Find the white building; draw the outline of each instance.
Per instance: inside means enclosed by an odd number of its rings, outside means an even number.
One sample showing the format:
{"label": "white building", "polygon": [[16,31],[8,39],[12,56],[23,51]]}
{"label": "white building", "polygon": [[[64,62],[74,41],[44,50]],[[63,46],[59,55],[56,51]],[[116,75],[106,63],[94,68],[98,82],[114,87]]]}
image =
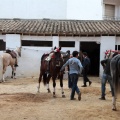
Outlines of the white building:
{"label": "white building", "polygon": [[112,19],[120,19],[120,0],[0,0],[0,18],[9,18],[14,19],[12,18],[30,19],[41,19],[45,18],[56,19],[69,19],[88,20],[93,20]]}
{"label": "white building", "polygon": [[102,68],[100,65],[100,60],[104,59],[105,51],[108,50],[120,50],[120,26],[119,21],[110,21],[96,20],[92,21],[90,20],[86,21],[82,20],[83,21],[77,20],[50,20],[46,19],[42,20],[38,19],[39,20],[24,20],[26,19],[20,20],[14,20],[8,19],[10,20],[0,20],[0,28],[1,32],[0,39],[0,46],[1,50],[5,50],[7,48],[16,48],[16,46],[22,46],[22,56],[20,60],[17,76],[38,76],[39,72],[40,62],[41,55],[46,51],[50,51],[54,46],[62,46],[62,51],[65,51],[64,52],[68,50],[72,51],[76,50],[81,51],[79,50],[85,51],[87,52],[91,60],[91,67],[90,74],[92,75],[96,75],[98,76],[102,74]]}
{"label": "white building", "polygon": [[66,19],[67,5],[67,0],[0,0],[0,11],[2,11],[0,15],[0,18],[16,18],[33,19],[38,19],[47,18],[62,19]]}
{"label": "white building", "polygon": [[[78,51],[82,50],[87,52],[90,57],[92,63],[91,72],[90,74],[93,75],[101,76],[103,70],[100,64],[100,60],[104,59],[104,51],[112,49],[120,50],[120,24],[119,20],[120,12],[120,4],[119,0],[114,0],[114,2],[111,0],[97,0],[97,4],[95,5],[96,0],[79,0],[82,6],[86,6],[82,9],[79,5],[77,0],[64,0],[58,1],[60,0],[52,0],[53,3],[50,2],[50,0],[24,0],[24,2],[21,0],[3,0],[5,1],[0,0],[0,6],[1,4],[0,11],[1,11],[0,18],[28,18],[26,19],[6,19],[0,20],[0,50],[4,50],[7,48],[14,48],[17,46],[23,46],[22,53],[22,58],[20,58],[19,66],[17,75],[23,77],[34,76],[38,76],[39,72],[41,54],[46,51],[50,51],[52,47],[62,45],[62,51],[67,51],[68,49],[72,52],[74,50],[78,50]],[[67,18],[72,19],[82,19],[81,16],[85,19],[90,19],[90,20],[62,20]],[[31,20],[34,18],[54,18],[54,20],[50,19],[37,19]],[[76,3],[75,7],[71,5]],[[102,19],[108,19],[107,20],[102,21]],[[40,5],[38,4],[42,5],[39,7],[35,7]],[[79,10],[80,14],[74,14],[79,12]],[[93,17],[95,20],[91,20]],[[85,1],[84,4],[81,2]],[[47,9],[52,6],[49,10]],[[92,4],[89,2],[92,1]],[[95,6],[98,6],[97,9]],[[89,14],[89,18],[88,17]]]}

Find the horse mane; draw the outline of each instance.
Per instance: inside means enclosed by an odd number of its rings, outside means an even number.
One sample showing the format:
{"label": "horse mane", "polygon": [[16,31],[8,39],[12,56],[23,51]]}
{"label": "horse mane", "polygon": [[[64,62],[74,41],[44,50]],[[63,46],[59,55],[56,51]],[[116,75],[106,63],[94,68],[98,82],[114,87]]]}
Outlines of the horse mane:
{"label": "horse mane", "polygon": [[43,58],[48,56],[50,54],[48,53],[46,54],[44,53],[41,58],[41,62],[43,59]]}
{"label": "horse mane", "polygon": [[8,49],[7,48],[6,53],[10,53],[12,51]]}

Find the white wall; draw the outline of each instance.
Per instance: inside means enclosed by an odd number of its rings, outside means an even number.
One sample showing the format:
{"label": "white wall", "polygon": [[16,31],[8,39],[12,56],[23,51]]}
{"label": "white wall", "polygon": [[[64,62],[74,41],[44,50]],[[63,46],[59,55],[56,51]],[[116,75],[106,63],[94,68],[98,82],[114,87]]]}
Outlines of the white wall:
{"label": "white wall", "polygon": [[120,21],[120,5],[116,5],[115,12],[115,17],[119,19]]}
{"label": "white wall", "polygon": [[0,0],[0,18],[19,18],[36,19],[48,18],[57,19],[66,19],[67,0]]}
{"label": "white wall", "polygon": [[[65,51],[70,50],[71,54],[74,50],[80,50],[80,41],[93,42],[93,41],[99,43],[100,43],[100,62],[103,58],[104,60],[104,54],[106,50],[110,50],[110,49],[114,50],[115,48],[115,44],[120,45],[120,37],[111,36],[93,37],[67,37],[45,36],[22,36],[14,34],[7,34],[6,37],[3,35],[3,38],[6,38],[6,43],[7,47],[10,48],[14,48],[17,46],[15,45],[20,46],[21,42],[20,43],[21,39],[24,40],[41,40],[54,41],[53,47],[58,45],[59,41],[75,41],[75,47],[64,47],[63,46],[62,51],[67,52]],[[17,71],[17,76],[26,77],[38,76],[39,75],[39,71],[41,55],[44,53],[50,52],[51,51],[51,47],[36,47],[24,46],[26,47],[22,47],[22,57],[18,59],[19,68],[18,66]],[[11,74],[11,69],[9,66],[6,75],[6,76],[10,76]],[[103,69],[101,65],[100,66],[100,76],[102,75]],[[0,36],[1,37],[2,39],[2,36]]]}
{"label": "white wall", "polygon": [[87,20],[101,20],[102,18],[102,0],[66,0],[68,1],[67,4],[67,19],[72,19]]}
{"label": "white wall", "polygon": [[[106,50],[115,50],[116,38],[115,36],[102,36],[101,39],[100,52],[100,61],[104,59],[105,54]],[[103,70],[103,68],[100,64],[100,76],[102,76]]]}
{"label": "white wall", "polygon": [[13,49],[17,47],[20,47],[21,46],[21,42],[20,35],[18,34],[6,34],[6,41],[5,39],[6,43],[6,48],[9,49],[7,48],[12,49]]}
{"label": "white wall", "polygon": [[37,19],[47,18],[56,19],[72,19],[89,20],[101,20],[102,18],[102,0],[0,0],[0,18],[12,18]]}

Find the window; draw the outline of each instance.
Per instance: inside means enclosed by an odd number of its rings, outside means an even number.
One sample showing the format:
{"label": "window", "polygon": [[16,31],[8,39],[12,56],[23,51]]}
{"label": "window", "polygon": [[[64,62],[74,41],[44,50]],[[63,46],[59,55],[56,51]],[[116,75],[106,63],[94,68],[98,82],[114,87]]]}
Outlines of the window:
{"label": "window", "polygon": [[120,45],[115,45],[115,50],[120,50]]}
{"label": "window", "polygon": [[75,47],[75,41],[59,41],[59,46],[64,47]]}
{"label": "window", "polygon": [[113,5],[105,4],[105,16],[104,14],[105,19],[110,19],[111,20],[115,19],[115,5]]}
{"label": "window", "polygon": [[26,40],[22,40],[22,46],[32,46],[39,47],[37,46],[48,47],[52,47],[52,41],[36,41]]}
{"label": "window", "polygon": [[1,38],[0,41],[0,51],[2,51],[6,49],[6,42],[4,42]]}

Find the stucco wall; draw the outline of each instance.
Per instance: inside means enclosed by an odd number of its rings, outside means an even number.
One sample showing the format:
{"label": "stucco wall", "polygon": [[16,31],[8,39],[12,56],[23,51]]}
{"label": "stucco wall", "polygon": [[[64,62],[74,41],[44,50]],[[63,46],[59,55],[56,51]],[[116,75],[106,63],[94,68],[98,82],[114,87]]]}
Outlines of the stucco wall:
{"label": "stucco wall", "polygon": [[[115,44],[120,45],[120,37],[111,36],[93,37],[62,37],[44,36],[23,36],[11,34],[12,35],[7,34],[9,35],[4,36],[6,35],[0,36],[1,37],[6,38],[6,43],[8,48],[16,48],[16,44],[19,48],[20,45],[21,47],[21,39],[24,40],[40,40],[53,41],[53,48],[56,44],[57,48],[58,46],[59,41],[75,41],[75,47],[64,47],[63,46],[62,51],[66,52],[64,51],[70,50],[71,54],[74,50],[80,50],[80,41],[97,42],[99,45],[100,43],[100,60],[104,59],[104,54],[106,50],[110,50],[110,49],[114,50],[115,48]],[[17,76],[22,77],[28,77],[37,76],[39,75],[40,59],[42,54],[45,53],[49,52],[51,49],[51,47],[37,47],[25,46],[23,47],[22,48],[22,57],[18,59],[19,68],[18,66],[17,71]],[[9,66],[8,68],[5,76],[10,76],[11,74],[11,69]],[[100,76],[102,75],[103,69],[101,65],[100,66]],[[1,54],[2,54],[2,50],[0,53]],[[14,42],[15,44],[13,44],[13,40]]]}
{"label": "stucco wall", "polygon": [[[102,36],[101,39],[100,53],[100,61],[104,59],[106,49],[107,50],[115,50],[116,38],[115,36]],[[103,68],[100,63],[100,75],[101,77],[103,72]]]}
{"label": "stucco wall", "polygon": [[0,12],[1,10],[0,18],[16,18],[33,19],[40,19],[44,18],[61,19],[66,19],[67,0],[0,0]]}
{"label": "stucco wall", "polygon": [[102,20],[102,0],[66,0],[68,1],[67,4],[67,17],[68,19],[72,19],[87,20]]}
{"label": "stucco wall", "polygon": [[[17,67],[16,74],[17,77],[38,77],[40,70],[40,61],[42,54],[46,52],[47,51],[37,50],[32,49],[34,50],[27,48],[22,48],[21,55],[22,56],[18,58],[18,63],[19,67]],[[6,78],[8,76],[11,76],[11,67],[9,66],[5,74]]]}

